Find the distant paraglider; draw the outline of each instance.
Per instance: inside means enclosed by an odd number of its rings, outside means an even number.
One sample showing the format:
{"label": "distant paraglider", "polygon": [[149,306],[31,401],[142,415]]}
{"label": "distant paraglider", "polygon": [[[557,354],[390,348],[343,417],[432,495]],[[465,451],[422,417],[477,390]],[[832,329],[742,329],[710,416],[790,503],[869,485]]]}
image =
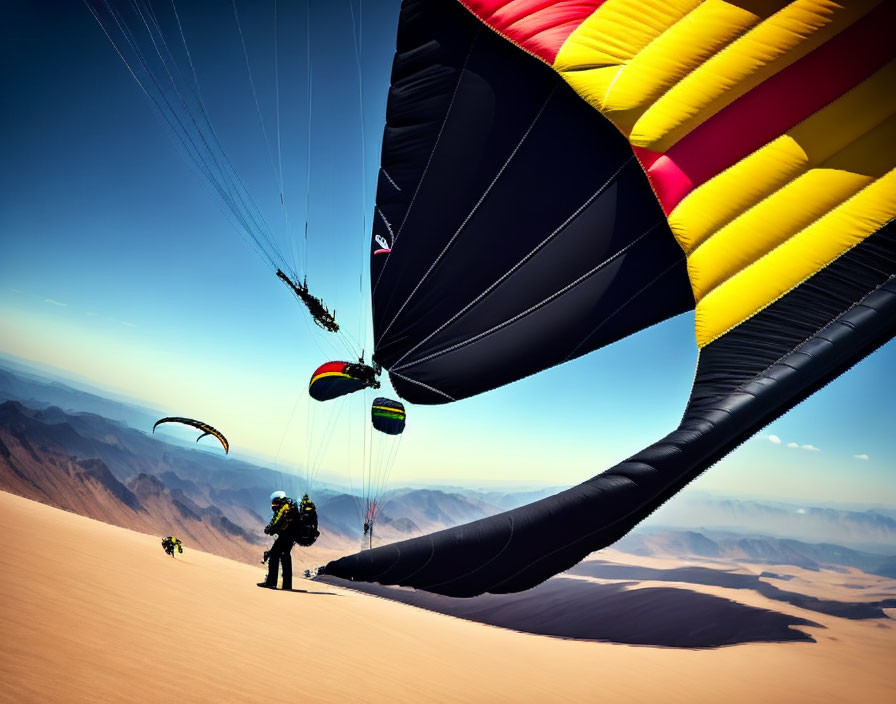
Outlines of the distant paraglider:
{"label": "distant paraglider", "polygon": [[[377,516],[378,502],[396,458],[406,421],[405,407],[402,403],[383,397],[377,397],[370,407],[370,421],[364,420],[367,425],[362,431],[366,439],[363,445],[364,452],[360,462],[361,496],[357,501],[359,517],[363,517],[365,542],[368,546],[372,545],[373,525]],[[378,377],[381,371],[378,365],[367,365],[362,359],[355,363],[336,361],[323,364],[313,372],[309,387],[309,395],[317,401],[326,402],[337,400],[336,407],[345,400],[340,398],[368,389],[380,388]],[[361,420],[352,412],[353,422]],[[326,438],[330,437],[330,430],[323,433]],[[332,428],[332,415],[327,427]]]}
{"label": "distant paraglider", "polygon": [[309,393],[312,398],[318,401],[327,401],[368,388],[380,388],[380,383],[377,378],[378,373],[376,367],[365,364],[362,359],[356,363],[338,361],[328,362],[320,366],[312,375],[309,385]]}
{"label": "distant paraglider", "polygon": [[197,437],[196,442],[207,436],[213,436],[219,440],[227,455],[229,452],[229,443],[223,434],[211,426],[200,421],[188,418],[180,417],[166,417],[156,421],[153,427],[153,433],[160,424],[173,422],[187,425],[198,429],[202,431],[201,435]]}
{"label": "distant paraglider", "polygon": [[401,402],[383,397],[376,397],[371,406],[371,425],[376,432],[371,439],[370,461],[364,483],[364,496],[366,507],[364,518],[364,535],[368,547],[372,547],[374,527],[380,511],[382,496],[400,447],[401,436],[405,429],[406,421],[405,407]]}
{"label": "distant paraglider", "polygon": [[404,431],[406,420],[405,408],[403,404],[397,401],[382,397],[377,397],[373,402],[371,409],[371,419],[373,427],[377,430],[388,435],[396,435],[400,434]]}
{"label": "distant paraglider", "polygon": [[367,547],[372,547],[373,539],[373,532],[375,520],[377,516],[377,502],[375,499],[369,501],[367,507],[363,527],[362,550],[363,548],[363,542],[367,541]]}

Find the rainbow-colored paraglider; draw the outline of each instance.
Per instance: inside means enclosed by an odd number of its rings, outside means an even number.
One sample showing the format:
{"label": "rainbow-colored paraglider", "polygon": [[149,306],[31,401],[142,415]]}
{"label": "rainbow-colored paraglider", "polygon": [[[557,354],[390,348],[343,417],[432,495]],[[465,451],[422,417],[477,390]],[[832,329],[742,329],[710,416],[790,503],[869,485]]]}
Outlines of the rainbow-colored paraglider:
{"label": "rainbow-colored paraglider", "polygon": [[379,388],[379,383],[376,379],[376,371],[371,367],[362,363],[355,363],[334,361],[323,364],[313,372],[309,385],[309,393],[312,398],[318,401],[327,401],[368,388]]}

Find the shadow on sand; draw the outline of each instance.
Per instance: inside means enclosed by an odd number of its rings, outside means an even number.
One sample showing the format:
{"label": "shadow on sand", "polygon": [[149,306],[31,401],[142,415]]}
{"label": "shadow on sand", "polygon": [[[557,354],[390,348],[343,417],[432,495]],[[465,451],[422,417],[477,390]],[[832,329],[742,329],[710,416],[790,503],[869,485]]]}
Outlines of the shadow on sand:
{"label": "shadow on sand", "polygon": [[405,588],[350,582],[323,575],[318,580],[469,620],[529,633],[575,639],[607,641],[625,644],[685,648],[709,648],[752,642],[815,641],[812,637],[792,626],[821,626],[802,618],[745,605],[723,598],[673,587],[627,589],[632,583],[601,584],[577,579],[555,577],[532,589],[518,594],[488,594],[466,599],[448,597]]}
{"label": "shadow on sand", "polygon": [[671,569],[658,569],[639,566],[622,565],[598,561],[587,561],[574,566],[567,573],[604,579],[623,580],[681,582],[736,589],[752,590],[770,599],[790,604],[804,609],[848,619],[888,618],[882,609],[896,607],[896,599],[885,599],[877,601],[848,602],[820,599],[795,592],[783,590],[763,580],[762,577],[781,579],[780,575],[765,572],[758,576],[700,567],[687,567]]}
{"label": "shadow on sand", "polygon": [[295,593],[299,593],[315,595],[324,595],[341,596],[335,592],[321,591],[314,591],[303,589],[293,588],[289,590],[278,590],[281,591],[289,591]]}

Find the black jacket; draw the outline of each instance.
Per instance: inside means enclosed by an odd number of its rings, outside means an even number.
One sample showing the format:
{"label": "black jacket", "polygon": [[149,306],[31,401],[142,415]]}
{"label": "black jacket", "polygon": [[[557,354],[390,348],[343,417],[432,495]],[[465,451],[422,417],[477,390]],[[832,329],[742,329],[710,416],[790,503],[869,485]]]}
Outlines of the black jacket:
{"label": "black jacket", "polygon": [[264,533],[270,535],[282,535],[295,533],[298,529],[300,515],[296,501],[287,497],[280,507],[274,510],[274,514],[271,520],[265,528]]}

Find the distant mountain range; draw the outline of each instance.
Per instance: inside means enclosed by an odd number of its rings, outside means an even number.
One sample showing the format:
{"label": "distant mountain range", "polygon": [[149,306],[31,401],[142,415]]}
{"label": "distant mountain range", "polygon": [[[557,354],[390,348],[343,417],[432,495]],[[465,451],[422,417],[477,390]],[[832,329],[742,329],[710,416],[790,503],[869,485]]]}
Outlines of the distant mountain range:
{"label": "distant mountain range", "polygon": [[642,529],[629,534],[614,545],[617,550],[641,556],[691,557],[738,561],[774,565],[792,565],[812,570],[816,570],[833,565],[854,567],[866,572],[896,579],[896,554],[883,555],[858,551],[839,545],[827,543],[809,543],[795,540],[758,535],[744,535],[727,533]]}
{"label": "distant mountain range", "polygon": [[[216,506],[199,506],[179,489],[170,489],[159,479],[151,474],[139,471],[125,481],[119,480],[101,458],[79,458],[79,451],[101,449],[103,443],[81,436],[68,423],[48,424],[28,415],[25,408],[16,402],[0,404],[0,489],[112,524],[159,536],[175,534],[191,545],[207,551],[244,561],[254,561],[261,548],[257,534],[232,521]],[[116,446],[108,445],[114,453]]]}
{"label": "distant mountain range", "polygon": [[[292,497],[301,495],[300,479],[235,460],[176,446],[93,413],[68,413],[55,406],[32,409],[15,400],[0,404],[0,489],[117,525],[160,535],[175,534],[203,550],[254,563],[266,538],[261,531],[269,515],[268,496],[272,487],[285,489]],[[376,542],[387,542],[438,530],[497,512],[500,508],[457,493],[416,489],[395,491],[384,499],[375,537]],[[359,497],[331,490],[319,490],[314,493],[322,535],[315,547],[352,552],[360,547],[363,506]]]}
{"label": "distant mountain range", "polygon": [[[298,497],[305,490],[302,478],[171,442],[129,426],[129,422],[151,428],[152,417],[143,409],[8,369],[0,369],[0,400],[13,399],[0,404],[0,489],[114,524],[157,535],[176,534],[200,549],[245,561],[257,562],[259,546],[268,543],[261,530],[269,515],[268,496],[276,488]],[[613,546],[633,554],[707,558],[727,558],[767,564],[790,564],[812,569],[831,564],[852,566],[874,574],[896,577],[896,514],[883,509],[861,511],[778,504],[685,494],[658,511],[645,525]],[[554,494],[559,488],[484,490],[455,487],[394,489],[384,495],[374,536],[375,544],[391,542],[471,521]],[[361,547],[362,499],[332,484],[314,490],[322,534],[315,548],[350,553]]]}
{"label": "distant mountain range", "polygon": [[896,511],[881,509],[853,510],[719,497],[692,492],[683,494],[665,505],[645,522],[644,527],[653,530],[665,529],[753,533],[812,542],[830,542],[863,551],[891,554],[896,550]]}
{"label": "distant mountain range", "polygon": [[22,365],[0,358],[0,400],[16,400],[31,408],[43,408],[49,406],[57,406],[67,410],[92,413],[136,427],[151,427],[153,422],[162,415],[154,410],[136,405],[114,400],[67,385],[59,381],[41,376],[35,371],[29,371]]}

